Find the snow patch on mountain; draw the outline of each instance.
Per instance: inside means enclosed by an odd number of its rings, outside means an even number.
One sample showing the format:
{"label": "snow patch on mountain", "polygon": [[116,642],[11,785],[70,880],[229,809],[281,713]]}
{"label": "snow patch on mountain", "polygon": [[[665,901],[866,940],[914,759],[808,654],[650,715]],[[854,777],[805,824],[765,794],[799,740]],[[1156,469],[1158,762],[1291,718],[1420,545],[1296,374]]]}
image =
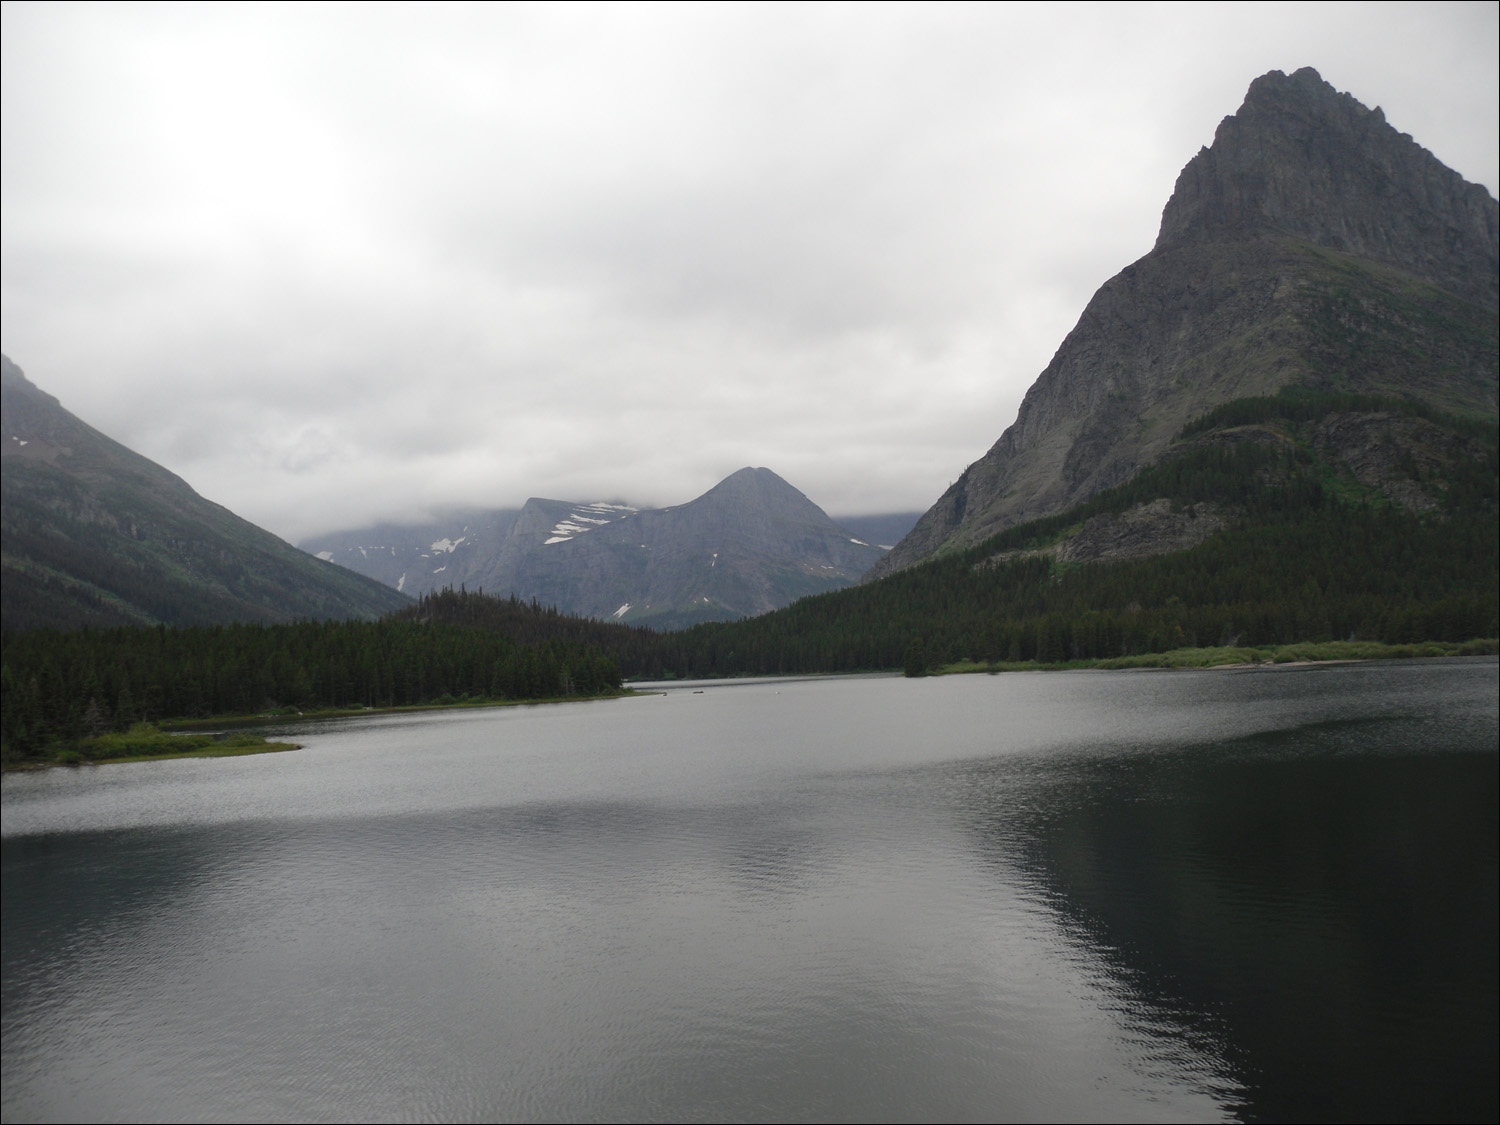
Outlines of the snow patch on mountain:
{"label": "snow patch on mountain", "polygon": [[543,545],[564,542],[621,518],[634,514],[639,509],[626,505],[603,502],[573,506],[567,516],[559,521],[551,530],[549,538],[545,539]]}

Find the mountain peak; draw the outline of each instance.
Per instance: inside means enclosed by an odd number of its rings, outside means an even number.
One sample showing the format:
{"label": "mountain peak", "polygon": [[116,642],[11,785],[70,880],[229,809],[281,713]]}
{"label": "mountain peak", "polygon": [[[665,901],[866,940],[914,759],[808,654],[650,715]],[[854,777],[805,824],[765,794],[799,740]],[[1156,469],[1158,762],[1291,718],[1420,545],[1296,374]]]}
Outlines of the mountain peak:
{"label": "mountain peak", "polygon": [[751,467],[747,466],[732,473],[706,492],[700,499],[711,497],[732,498],[738,501],[752,500],[756,502],[801,503],[811,504],[802,493],[770,469],[763,467]]}
{"label": "mountain peak", "polygon": [[1289,75],[1274,71],[1255,80],[1237,113],[1221,121],[1212,146],[1199,151],[1180,173],[1154,249],[1102,285],[1022,402],[1015,421],[982,459],[972,463],[907,536],[865,576],[873,579],[945,550],[972,545],[1007,527],[1065,511],[1165,457],[1187,422],[1231,401],[1269,396],[1291,386],[1417,399],[1441,410],[1494,414],[1497,402],[1495,324],[1500,295],[1500,205],[1482,185],[1471,184],[1350,95],[1339,93],[1310,68]]}
{"label": "mountain peak", "polygon": [[1185,166],[1163,213],[1157,249],[1185,243],[1230,240],[1275,231],[1396,267],[1491,308],[1500,307],[1500,224],[1496,201],[1483,186],[1466,181],[1411,138],[1388,124],[1381,109],[1368,109],[1349,94],[1338,92],[1309,66],[1288,75],[1274,70],[1254,80],[1239,111],[1221,121],[1213,141]]}

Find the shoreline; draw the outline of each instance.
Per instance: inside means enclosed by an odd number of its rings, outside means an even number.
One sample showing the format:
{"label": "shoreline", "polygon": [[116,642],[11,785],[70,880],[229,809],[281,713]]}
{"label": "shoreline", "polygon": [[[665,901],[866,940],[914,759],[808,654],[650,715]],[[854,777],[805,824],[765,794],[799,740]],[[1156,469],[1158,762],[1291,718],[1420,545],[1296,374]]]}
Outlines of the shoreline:
{"label": "shoreline", "polygon": [[[215,758],[286,752],[303,748],[303,743],[268,739],[249,733],[248,728],[284,723],[413,712],[597,701],[655,694],[628,690],[599,696],[574,696],[529,700],[472,700],[378,708],[348,708],[292,713],[163,720],[153,724],[138,724],[127,732],[118,732],[58,745],[50,757],[33,757],[3,763],[0,772],[24,772],[43,769],[194,758]],[[223,738],[194,732],[223,732]],[[91,757],[90,751],[103,749],[105,753]],[[142,753],[127,752],[138,745]],[[174,740],[183,744],[165,748]]]}
{"label": "shoreline", "polygon": [[576,702],[595,702],[652,694],[627,689],[620,692],[591,696],[566,696],[519,700],[469,700],[440,703],[400,705],[385,707],[336,708],[284,713],[260,713],[252,715],[234,715],[193,718],[165,719],[156,724],[161,730],[176,732],[180,731],[211,730],[224,727],[251,727],[290,722],[300,722],[379,715],[460,709],[478,709],[541,705]]}
{"label": "shoreline", "polygon": [[[170,734],[154,727],[152,732],[109,736],[117,746],[136,744],[143,749],[142,753],[106,753],[100,756],[89,756],[89,740],[63,747],[51,758],[33,758],[4,763],[3,772],[28,772],[56,768],[75,768],[192,758],[221,758],[294,751],[303,748],[303,743],[266,739],[242,734],[218,740],[204,736]],[[166,748],[171,741],[182,741],[185,745]]]}
{"label": "shoreline", "polygon": [[1500,655],[1500,643],[1493,637],[1460,642],[1421,642],[1399,645],[1360,641],[1300,642],[1285,645],[1248,647],[1183,648],[1132,656],[1054,662],[1022,661],[1018,662],[958,661],[931,668],[926,675],[998,674],[1002,672],[1090,670],[1115,671],[1197,669],[1226,671],[1301,667],[1353,663],[1377,660]]}
{"label": "shoreline", "polygon": [[[315,711],[163,720],[144,732],[140,728],[61,746],[52,758],[30,758],[2,763],[0,772],[21,772],[55,767],[238,756],[299,750],[304,744],[255,737],[245,729],[276,724],[459,709],[465,710],[653,697],[696,685],[727,686],[732,683],[812,680],[837,677],[901,677],[899,670],[774,674],[643,682],[608,695],[555,697],[531,700],[470,700],[373,708],[344,708]],[[1023,661],[958,661],[933,667],[914,678],[1030,671],[1275,670],[1387,660],[1500,656],[1500,640],[1485,638],[1459,642],[1422,642],[1400,645],[1356,641],[1295,643],[1281,646],[1188,648],[1124,657],[1055,662]],[[225,731],[225,727],[242,732],[218,739],[194,731]],[[163,750],[166,740],[180,740],[195,744]],[[116,751],[96,757],[87,754],[94,746]],[[145,753],[118,753],[138,742]]]}
{"label": "shoreline", "polygon": [[[1396,645],[1363,641],[1309,642],[1250,647],[1183,648],[1123,657],[1087,659],[1043,663],[1036,661],[954,661],[929,667],[922,677],[1026,671],[1130,671],[1175,669],[1242,670],[1285,668],[1365,662],[1375,660],[1500,656],[1500,639],[1482,638],[1459,642],[1418,642]],[[773,682],[796,682],[838,678],[906,678],[899,667],[850,671],[745,673],[731,675],[627,681],[640,694],[658,695],[685,688]]]}

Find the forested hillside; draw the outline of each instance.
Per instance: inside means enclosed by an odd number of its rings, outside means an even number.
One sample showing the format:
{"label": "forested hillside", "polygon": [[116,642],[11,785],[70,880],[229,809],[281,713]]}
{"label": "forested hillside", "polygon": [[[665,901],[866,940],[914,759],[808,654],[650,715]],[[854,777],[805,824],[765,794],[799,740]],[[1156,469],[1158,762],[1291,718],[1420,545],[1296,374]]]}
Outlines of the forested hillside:
{"label": "forested hillside", "polygon": [[[60,631],[38,630],[5,637],[0,679],[0,730],[6,761],[28,756],[49,744],[125,728],[137,721],[314,710],[595,696],[620,690],[619,666],[587,635],[587,625],[537,608],[483,599],[500,610],[484,627],[419,619],[406,615],[377,622],[307,622],[296,624]],[[451,609],[465,605],[465,595],[448,595]]]}

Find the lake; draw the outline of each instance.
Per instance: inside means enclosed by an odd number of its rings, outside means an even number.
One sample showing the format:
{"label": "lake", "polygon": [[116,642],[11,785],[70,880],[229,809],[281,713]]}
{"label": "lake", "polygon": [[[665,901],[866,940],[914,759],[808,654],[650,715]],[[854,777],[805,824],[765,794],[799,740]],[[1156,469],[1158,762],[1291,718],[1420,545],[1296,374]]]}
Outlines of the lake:
{"label": "lake", "polygon": [[911,680],[877,677],[661,685],[665,694],[616,701],[386,716],[285,726],[306,748],[294,753],[13,773],[3,779],[3,1113],[4,1120],[886,1119],[890,1120],[1492,1120],[1497,1115],[1497,835],[1500,663],[1480,658],[1218,671],[1032,673]]}

